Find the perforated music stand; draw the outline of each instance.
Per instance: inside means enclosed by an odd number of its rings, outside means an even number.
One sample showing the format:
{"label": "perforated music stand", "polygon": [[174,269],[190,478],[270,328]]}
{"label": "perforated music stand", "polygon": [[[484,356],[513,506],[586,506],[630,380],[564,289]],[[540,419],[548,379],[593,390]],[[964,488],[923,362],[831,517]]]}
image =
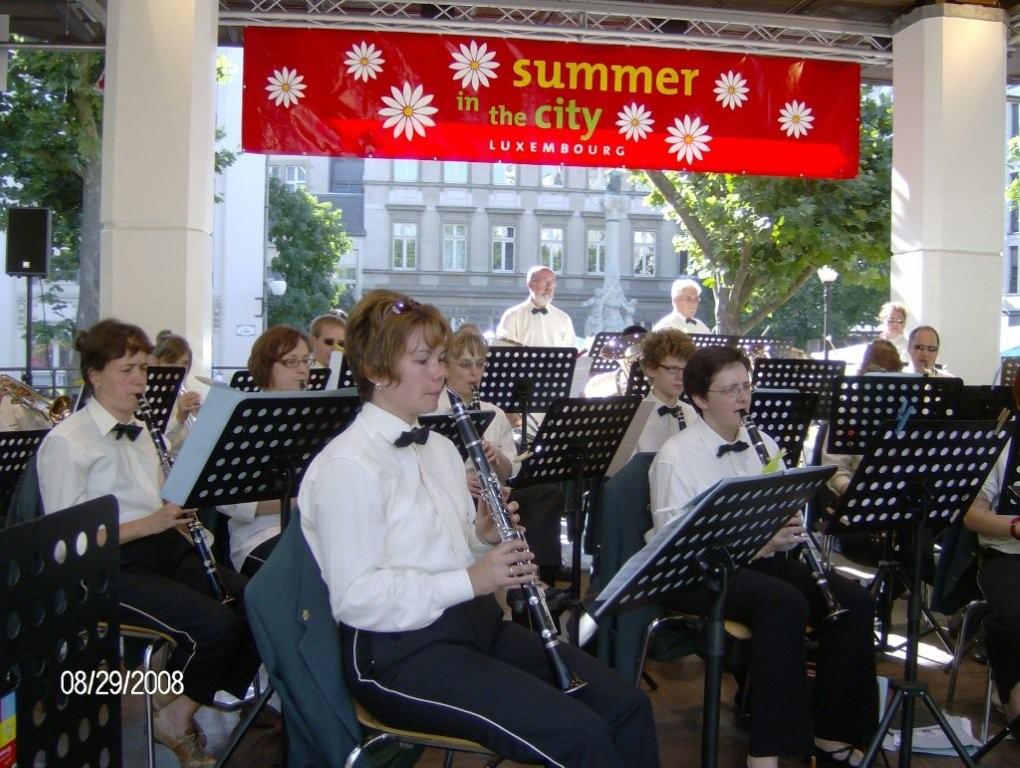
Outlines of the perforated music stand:
{"label": "perforated music stand", "polygon": [[212,387],[203,406],[202,415],[184,444],[163,487],[163,497],[183,508],[205,507],[279,499],[281,506],[281,527],[289,522],[290,501],[301,477],[313,457],[349,424],[360,407],[359,398],[337,392],[270,392],[248,393],[224,387]]}
{"label": "perforated music stand", "polygon": [[161,366],[153,365],[148,367],[145,395],[151,406],[154,424],[161,433],[165,433],[175,405],[177,397],[186,375],[186,369],[181,366]]}
{"label": "perforated music stand", "polygon": [[48,434],[49,430],[41,430],[0,432],[0,514],[6,513],[7,503],[17,483],[23,474],[28,463],[35,455],[42,440]]}
{"label": "perforated music stand", "polygon": [[1020,357],[1011,357],[1001,357],[1000,376],[999,383],[1004,386],[1011,387],[1014,379],[1020,367]]}
{"label": "perforated music stand", "polygon": [[717,762],[718,730],[724,637],[723,609],[728,578],[733,571],[746,565],[761,548],[821,487],[835,470],[832,466],[800,468],[767,475],[726,479],[718,482],[687,505],[685,515],[660,529],[644,548],[630,558],[596,598],[589,614],[596,620],[612,612],[633,609],[649,602],[659,602],[676,593],[699,587],[708,588],[712,599],[706,627],[706,669],[704,687],[701,768],[714,768]]}
{"label": "perforated music stand", "polygon": [[637,396],[643,398],[647,396],[650,390],[650,382],[641,365],[637,363],[633,363],[630,368],[626,385],[625,394],[629,396]]}
{"label": "perforated music stand", "polygon": [[346,355],[342,355],[340,366],[338,375],[336,389],[344,389],[353,388],[357,386]]}
{"label": "perforated music stand", "polygon": [[528,415],[530,411],[543,412],[554,399],[568,397],[578,352],[572,347],[512,347],[489,347],[486,359],[486,368],[479,385],[478,395],[480,399],[496,404],[505,411],[520,412],[522,417],[521,450],[528,446],[527,431]]}
{"label": "perforated music stand", "polygon": [[[256,384],[253,376],[248,369],[240,369],[234,373],[229,384],[230,388],[246,392],[260,392],[261,388]],[[307,391],[321,391],[325,389],[330,372],[329,368],[311,368],[307,384]]]}
{"label": "perforated music stand", "polygon": [[828,419],[833,382],[845,374],[846,361],[784,358],[762,358],[754,361],[753,383],[756,388],[781,389],[793,389],[798,391],[815,393],[819,397],[817,405],[812,417],[816,419]]}
{"label": "perforated music stand", "polygon": [[689,335],[697,348],[717,346],[728,346],[741,348],[750,357],[755,358],[762,354],[782,356],[788,355],[793,346],[792,342],[788,340],[766,337],[741,337],[733,335],[690,333]]}
{"label": "perforated music stand", "polygon": [[[548,410],[530,451],[526,453],[520,469],[509,485],[515,489],[539,484],[574,481],[574,495],[568,495],[569,505],[566,514],[572,548],[570,600],[575,608],[580,605],[581,548],[584,522],[591,507],[591,488],[604,477],[621,442],[641,402],[638,396],[615,396],[603,398],[564,398],[553,402]],[[577,623],[580,619],[580,611],[575,609],[572,613],[572,637],[578,638]]]}
{"label": "perforated music stand", "polygon": [[755,389],[752,395],[749,413],[760,430],[772,437],[782,451],[787,466],[796,466],[800,460],[803,446],[813,415],[817,409],[818,395],[814,392],[768,389]]}
{"label": "perforated music stand", "polygon": [[[119,533],[117,503],[113,496],[104,496],[0,532],[0,617],[6,630],[0,636],[0,699],[13,692],[16,721],[16,764],[23,766],[121,766],[121,699],[112,684],[101,687],[100,671],[117,676],[120,672],[119,629]],[[91,678],[92,691],[85,692]]]}
{"label": "perforated music stand", "polygon": [[974,764],[927,690],[927,684],[917,680],[917,657],[922,609],[921,586],[924,549],[929,534],[952,523],[969,508],[1010,436],[1007,429],[996,431],[994,422],[910,419],[899,432],[892,421],[882,426],[836,509],[836,519],[843,528],[863,530],[913,530],[913,563],[908,586],[909,592],[905,673],[903,682],[894,683],[896,690],[861,765],[872,765],[885,734],[899,709],[903,709],[899,766],[909,766],[912,743],[915,699],[923,700],[965,765]]}
{"label": "perforated music stand", "polygon": [[[423,426],[442,435],[454,443],[464,461],[468,460],[469,456],[454,417],[452,414],[436,414],[419,417],[419,423]],[[468,412],[478,435],[483,435],[495,416],[495,411],[476,411]]]}
{"label": "perforated music stand", "polygon": [[897,374],[887,375],[868,374],[861,376],[844,376],[835,381],[830,405],[827,450],[830,454],[864,454],[874,435],[881,432],[887,422],[896,420],[904,399],[914,408],[915,417],[942,419],[957,416],[963,386],[961,379]]}

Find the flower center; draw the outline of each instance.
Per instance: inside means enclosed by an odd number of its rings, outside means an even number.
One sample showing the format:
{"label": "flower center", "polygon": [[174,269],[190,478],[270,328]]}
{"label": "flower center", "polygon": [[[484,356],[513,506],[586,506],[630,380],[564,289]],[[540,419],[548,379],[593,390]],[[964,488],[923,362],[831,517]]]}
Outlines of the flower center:
{"label": "flower center", "polygon": [[414,112],[413,108],[410,106],[405,106],[402,110],[403,115],[407,117],[413,116]]}
{"label": "flower center", "polygon": [[689,145],[693,143],[694,138],[692,135],[688,134],[683,137],[683,139],[685,144]]}
{"label": "flower center", "polygon": [[640,123],[639,119],[635,117],[632,117],[630,121],[631,126],[633,127],[637,127]]}
{"label": "flower center", "polygon": [[284,92],[289,92],[290,88],[290,84],[288,83],[283,83],[281,86],[281,90]]}
{"label": "flower center", "polygon": [[476,61],[471,61],[470,63],[470,67],[472,70],[476,70],[480,68],[480,63]]}
{"label": "flower center", "polygon": [[736,93],[736,89],[733,85],[729,86],[727,90],[728,90],[729,95],[735,95]]}
{"label": "flower center", "polygon": [[800,115],[794,114],[791,118],[791,122],[795,123],[799,123],[800,121]]}
{"label": "flower center", "polygon": [[362,66],[366,66],[369,64],[369,60],[366,56],[362,56],[359,60],[360,65]]}

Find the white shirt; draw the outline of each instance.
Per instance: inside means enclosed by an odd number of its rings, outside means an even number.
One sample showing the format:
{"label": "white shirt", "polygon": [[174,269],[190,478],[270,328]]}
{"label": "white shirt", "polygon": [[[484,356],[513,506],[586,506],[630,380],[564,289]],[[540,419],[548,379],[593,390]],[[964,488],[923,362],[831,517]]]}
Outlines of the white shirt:
{"label": "white shirt", "polygon": [[476,536],[474,527],[475,509],[464,480],[464,466],[452,442],[433,432],[425,444],[397,448],[392,443],[409,427],[403,420],[367,402],[352,424],[317,455],[304,475],[298,496],[302,530],[328,588],[333,618],[352,627],[375,631],[409,631],[430,625],[449,607],[474,597],[467,568],[490,547]]}
{"label": "white shirt", "polygon": [[[119,503],[119,522],[123,524],[146,517],[163,505],[160,492],[163,480],[155,447],[145,427],[134,441],[124,437],[118,440],[113,430],[118,421],[94,397],[89,399],[85,406],[54,427],[42,442],[38,454],[37,465],[43,505],[47,514],[112,493]],[[141,426],[137,419],[130,422]]]}
{"label": "white shirt", "polygon": [[[745,429],[741,426],[737,439],[746,442],[751,447],[741,452],[730,451],[721,457],[717,456],[718,447],[730,441],[722,439],[704,420],[699,419],[677,435],[667,440],[654,459],[650,471],[650,489],[653,524],[656,531],[678,516],[681,508],[695,496],[719,480],[731,477],[761,474],[762,464]],[[763,433],[762,438],[770,456],[774,456],[778,449],[777,443]]]}
{"label": "white shirt", "polygon": [[[658,409],[666,404],[650,391],[644,400],[653,404],[652,410],[638,440],[636,452],[658,452],[668,439],[680,433],[679,420],[670,413],[659,414]],[[694,408],[686,403],[678,400],[677,404],[680,408],[685,422],[688,427],[700,418]]]}
{"label": "white shirt", "polygon": [[219,511],[229,517],[228,524],[230,547],[230,558],[235,570],[240,571],[249,554],[262,543],[280,534],[281,530],[281,517],[279,513],[256,516],[257,502],[218,506]]}
{"label": "white shirt", "polygon": [[573,347],[577,344],[573,324],[569,315],[550,304],[546,306],[547,313],[531,312],[538,307],[529,299],[504,311],[496,331],[497,337],[506,338],[517,342],[525,346],[552,347]]}
{"label": "white shirt", "polygon": [[[981,493],[990,504],[993,513],[997,513],[997,507],[1004,483],[1006,467],[1011,443],[1007,443],[991,472],[982,487]],[[1020,541],[1009,537],[990,537],[979,534],[978,538],[981,545],[1010,554],[1020,554]]]}
{"label": "white shirt", "polygon": [[[511,477],[517,474],[520,467],[513,429],[505,412],[497,405],[484,401],[479,401],[479,410],[494,413],[493,418],[482,435],[482,439],[488,441],[512,463]],[[452,408],[448,394],[445,390],[440,395],[438,408],[432,415],[449,415]],[[473,464],[470,459],[465,462],[466,469],[474,470]]]}
{"label": "white shirt", "polygon": [[697,318],[687,318],[674,310],[674,311],[663,317],[658,320],[653,327],[653,332],[667,328],[674,328],[689,334],[711,334],[712,332],[706,324]]}

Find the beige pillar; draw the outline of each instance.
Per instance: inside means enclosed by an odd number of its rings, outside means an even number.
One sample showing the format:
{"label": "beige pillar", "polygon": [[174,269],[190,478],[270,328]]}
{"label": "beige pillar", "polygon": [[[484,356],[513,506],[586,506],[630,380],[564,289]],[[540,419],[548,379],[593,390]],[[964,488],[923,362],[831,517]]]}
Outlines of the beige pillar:
{"label": "beige pillar", "polygon": [[194,349],[196,372],[207,372],[211,357],[211,270],[213,203],[214,105],[217,4],[208,0],[110,0],[108,12],[101,216],[101,314],[136,323],[152,334],[167,327],[187,337]]}
{"label": "beige pillar", "polygon": [[937,327],[942,339],[940,361],[970,384],[989,384],[997,367],[1000,323],[1005,155],[1006,15],[1002,10],[942,4],[920,7],[903,18],[894,37],[894,132],[892,186],[892,298],[906,302],[910,310],[909,326],[924,324]]}

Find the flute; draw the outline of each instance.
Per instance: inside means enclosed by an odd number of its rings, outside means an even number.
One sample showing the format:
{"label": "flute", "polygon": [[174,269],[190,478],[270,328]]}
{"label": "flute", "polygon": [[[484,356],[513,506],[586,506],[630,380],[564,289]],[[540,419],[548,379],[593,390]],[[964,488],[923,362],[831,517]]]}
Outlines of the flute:
{"label": "flute", "polygon": [[[823,596],[828,612],[822,620],[826,622],[833,621],[848,611],[840,605],[829,584],[828,577],[822,562],[821,554],[818,550],[810,531],[806,531],[803,551],[806,563],[811,571],[812,576]],[[743,425],[758,456],[764,466],[768,465],[770,458],[766,447],[757,426],[749,416],[746,410],[740,409],[740,414]]]}
{"label": "flute", "polygon": [[[496,524],[501,541],[525,541],[523,534],[513,523],[510,514],[503,503],[498,477],[486,458],[479,435],[462,400],[452,389],[447,389],[453,414],[461,437],[478,475],[482,496]],[[561,691],[572,694],[587,684],[570,670],[563,656],[557,628],[546,603],[544,592],[533,577],[530,582],[522,585],[534,626],[538,627],[554,679]]]}

